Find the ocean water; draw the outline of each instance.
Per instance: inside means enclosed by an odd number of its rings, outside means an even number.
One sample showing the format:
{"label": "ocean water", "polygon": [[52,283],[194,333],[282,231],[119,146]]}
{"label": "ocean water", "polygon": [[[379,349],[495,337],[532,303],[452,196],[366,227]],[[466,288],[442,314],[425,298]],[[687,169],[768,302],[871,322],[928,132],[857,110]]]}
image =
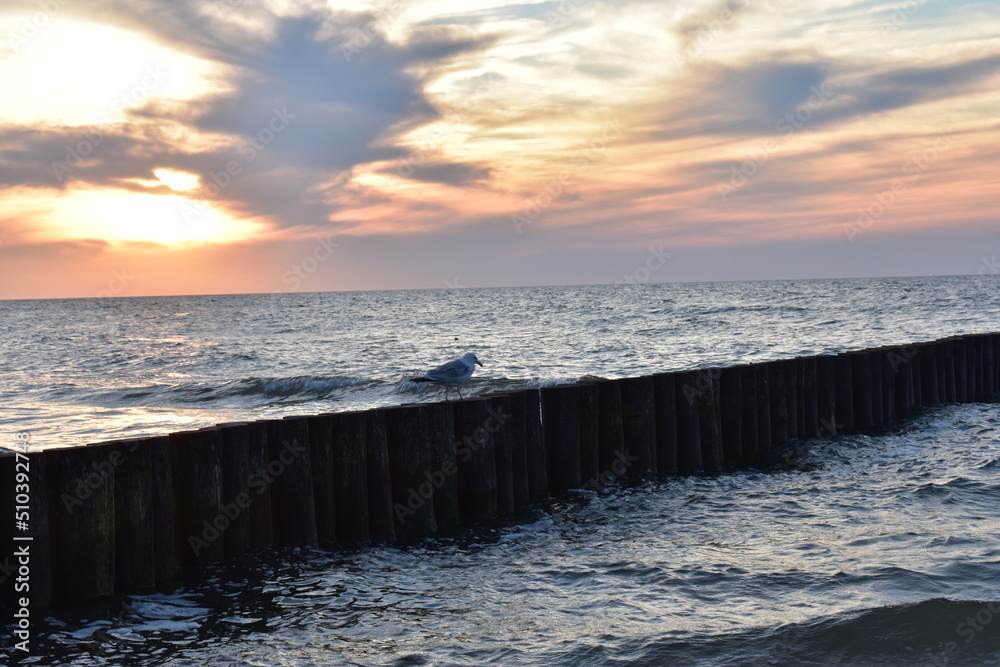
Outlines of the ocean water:
{"label": "ocean water", "polygon": [[36,447],[80,445],[108,439],[158,434],[226,422],[442,399],[443,389],[406,380],[471,349],[484,363],[468,386],[467,395],[597,377],[610,378],[936,339],[946,335],[1000,330],[1000,275],[970,277],[636,285],[98,299],[0,301],[0,429],[29,432]]}
{"label": "ocean water", "polygon": [[[646,479],[541,504],[506,522],[399,547],[346,550],[291,549],[258,554],[149,591],[53,609],[33,620],[32,652],[23,665],[435,665],[1000,665],[1000,404],[967,404],[936,408],[873,433],[811,443],[791,466],[702,477]],[[35,443],[70,445],[230,420],[439,399],[441,390],[419,388],[405,378],[470,349],[488,365],[468,386],[470,392],[822,353],[1000,329],[1000,282],[994,277],[969,277],[287,295],[2,302],[3,432],[29,431]],[[0,661],[13,657],[7,641],[0,645]]]}

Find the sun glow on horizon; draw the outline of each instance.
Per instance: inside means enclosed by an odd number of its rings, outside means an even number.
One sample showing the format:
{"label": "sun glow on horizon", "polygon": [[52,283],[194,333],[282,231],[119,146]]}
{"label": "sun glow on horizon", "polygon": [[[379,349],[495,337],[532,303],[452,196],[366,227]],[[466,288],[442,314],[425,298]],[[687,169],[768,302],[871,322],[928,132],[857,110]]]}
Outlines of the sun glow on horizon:
{"label": "sun glow on horizon", "polygon": [[267,228],[264,222],[234,219],[212,203],[192,200],[179,195],[145,194],[108,189],[74,191],[56,200],[56,209],[50,219],[53,223],[48,226],[51,235],[65,239],[95,238],[111,242],[148,242],[171,245],[238,242],[257,236]]}

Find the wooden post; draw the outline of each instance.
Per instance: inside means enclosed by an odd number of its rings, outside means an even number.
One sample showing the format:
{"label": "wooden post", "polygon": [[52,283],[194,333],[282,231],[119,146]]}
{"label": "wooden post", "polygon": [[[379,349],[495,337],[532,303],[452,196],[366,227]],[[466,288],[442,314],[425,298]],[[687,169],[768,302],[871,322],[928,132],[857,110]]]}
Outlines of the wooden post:
{"label": "wooden post", "polygon": [[599,430],[598,447],[598,466],[601,473],[611,469],[617,459],[625,450],[623,416],[621,402],[621,384],[616,380],[604,380],[597,383],[598,391],[598,426]]}
{"label": "wooden post", "polygon": [[[49,540],[51,551],[52,598],[54,602],[78,601],[111,594],[115,589],[115,565],[116,545],[114,491],[115,466],[107,448],[95,446],[45,450],[42,455],[45,459],[48,493]],[[35,493],[44,492],[44,487],[36,489]]]}
{"label": "wooden post", "polygon": [[312,475],[308,423],[304,417],[290,417],[283,419],[265,420],[267,430],[269,458],[268,471],[271,475],[272,522],[276,544],[280,546],[314,546],[318,543]]}
{"label": "wooden post", "polygon": [[433,464],[432,481],[436,488],[434,499],[435,520],[439,531],[448,531],[457,527],[460,523],[455,433],[454,416],[451,402],[426,404],[426,427],[434,458]]}
{"label": "wooden post", "polygon": [[[677,456],[676,394],[675,373],[660,373],[653,376],[657,471],[666,474],[678,474]],[[601,470],[610,469],[602,465]],[[603,418],[604,412],[602,408],[601,417]]]}
{"label": "wooden post", "polygon": [[656,472],[656,445],[654,399],[654,385],[651,377],[638,377],[619,380],[622,405],[622,419],[625,444],[634,460],[630,459],[629,474]]}
{"label": "wooden post", "polygon": [[966,336],[967,356],[968,387],[969,401],[974,402],[981,401],[983,381],[982,376],[983,368],[981,362],[982,351],[981,346],[981,338],[977,335]]}
{"label": "wooden post", "polygon": [[989,398],[990,401],[997,401],[997,392],[1000,392],[1000,334],[994,332],[988,336],[988,345],[990,349],[988,353],[992,357],[992,362],[989,366],[992,374],[991,384],[993,389],[993,393]]}
{"label": "wooden post", "polygon": [[949,403],[954,403],[958,402],[958,395],[955,350],[955,341],[952,339],[945,339],[938,342],[942,345],[942,353],[941,357],[943,366],[942,375],[944,382],[944,402]]}
{"label": "wooden post", "polygon": [[985,334],[983,342],[983,364],[985,369],[984,378],[984,401],[989,402],[993,400],[997,389],[997,361],[996,350],[994,342],[994,335],[989,334]]}
{"label": "wooden post", "polygon": [[836,386],[835,405],[836,421],[839,425],[841,432],[854,432],[856,429],[853,398],[854,392],[853,388],[854,384],[852,362],[851,356],[847,353],[842,353],[835,356],[835,378]]}
{"label": "wooden post", "polygon": [[759,455],[759,439],[758,408],[757,404],[758,396],[758,373],[755,365],[744,365],[737,368],[741,378],[741,465],[745,467],[751,466],[757,463]]}
{"label": "wooden post", "polygon": [[771,411],[771,428],[772,448],[782,446],[789,438],[789,420],[788,408],[789,404],[788,395],[787,376],[781,361],[773,361],[765,363],[768,369]]}
{"label": "wooden post", "polygon": [[496,474],[496,480],[497,512],[499,517],[507,516],[515,510],[514,495],[513,451],[514,447],[513,434],[513,429],[509,427],[510,416],[512,409],[509,395],[503,394],[495,394],[490,396],[490,407],[495,417],[491,424],[495,424],[495,429],[492,434],[493,439]]}
{"label": "wooden post", "polygon": [[993,347],[994,370],[995,374],[994,379],[994,395],[990,400],[998,400],[996,395],[1000,390],[1000,333],[995,333],[991,335]]}
{"label": "wooden post", "polygon": [[526,398],[525,391],[519,391],[510,394],[510,415],[503,427],[510,432],[510,436],[513,444],[512,453],[512,488],[514,499],[514,505],[516,509],[526,506],[530,501],[528,449],[526,434]]}
{"label": "wooden post", "polygon": [[901,418],[912,412],[916,405],[914,385],[919,381],[915,379],[914,372],[916,366],[921,363],[919,349],[913,346],[899,346],[887,348],[886,361],[889,373],[893,380],[891,391],[892,407],[892,417]]}
{"label": "wooden post", "polygon": [[758,447],[753,463],[755,464],[761,459],[763,454],[774,446],[774,438],[771,428],[771,415],[772,411],[770,395],[770,365],[766,363],[758,363],[753,365],[754,380],[756,395],[758,434]]}
{"label": "wooden post", "polygon": [[223,532],[228,525],[228,520],[219,512],[222,498],[221,449],[218,430],[213,429],[204,429],[196,431],[178,432],[169,434],[172,452],[173,485],[176,538],[179,549],[181,566],[185,567],[206,565],[222,561],[224,557]]}
{"label": "wooden post", "polygon": [[975,402],[977,398],[976,390],[977,384],[976,374],[977,358],[975,335],[963,335],[961,338],[964,350],[966,379],[966,402]]}
{"label": "wooden post", "polygon": [[[914,391],[912,385],[914,376],[913,371],[916,363],[914,359],[915,353],[912,346],[905,347],[895,346],[881,349],[881,362],[883,366],[883,416],[886,421],[892,421],[902,417],[912,408]],[[901,390],[903,395],[898,399],[897,395]],[[902,407],[903,411],[898,410],[897,407]],[[901,357],[902,361],[898,361],[897,357]]]}
{"label": "wooden post", "polygon": [[336,544],[336,494],[335,489],[333,423],[329,415],[316,415],[305,418],[309,437],[309,447],[315,509],[316,532],[318,545],[328,546]]}
{"label": "wooden post", "polygon": [[704,471],[710,473],[723,470],[721,415],[719,384],[720,368],[708,368],[701,371],[700,386],[704,386],[698,394],[696,402],[699,414],[699,423],[701,432],[702,460]]}
{"label": "wooden post", "polygon": [[153,485],[151,451],[146,445],[145,438],[112,442],[93,446],[102,453],[101,458],[112,462],[114,466],[115,561],[115,591],[127,591],[153,587],[156,583],[154,559],[150,557],[154,552],[153,511]]}
{"label": "wooden post", "polygon": [[550,490],[557,493],[581,487],[580,454],[580,390],[576,385],[557,385],[541,389],[542,421],[544,434],[548,479]]}
{"label": "wooden post", "polygon": [[369,468],[367,452],[369,412],[343,412],[328,415],[331,425],[333,444],[332,455],[334,498],[334,506],[341,509],[335,514],[337,543],[350,547],[370,545],[369,518],[369,495],[368,488]]}
{"label": "wooden post", "polygon": [[836,357],[828,355],[817,357],[818,413],[818,437],[829,438],[839,430],[836,408]]}
{"label": "wooden post", "polygon": [[423,405],[407,405],[383,409],[392,493],[395,535],[398,540],[410,540],[435,534],[437,529],[434,511],[434,497],[436,489],[432,479],[434,471],[434,453],[428,439]]}
{"label": "wooden post", "polygon": [[801,437],[800,422],[799,398],[802,394],[801,379],[803,375],[800,371],[798,359],[783,359],[777,363],[785,372],[785,389],[788,400],[788,438],[795,439]]}
{"label": "wooden post", "polygon": [[[19,557],[14,553],[20,548],[13,540],[15,533],[15,525],[14,521],[16,500],[15,486],[18,472],[22,475],[23,482],[30,485],[21,499],[28,512],[29,527],[34,523],[33,516],[38,511],[31,505],[37,505],[37,497],[47,497],[46,487],[37,488],[36,476],[32,470],[32,461],[18,460],[14,452],[0,447],[0,497],[0,569],[3,573],[0,577],[0,607],[6,617],[9,610],[21,607],[14,602],[23,596],[15,593],[14,587],[19,565]],[[48,540],[47,534],[39,538],[39,544]],[[45,576],[51,583],[51,572],[47,572]],[[15,470],[15,462],[21,462],[20,468]]]}
{"label": "wooden post", "polygon": [[921,392],[922,398],[921,405],[936,405],[940,403],[939,390],[941,383],[939,377],[939,367],[937,359],[938,346],[933,343],[917,343],[916,347],[921,369]]}
{"label": "wooden post", "polygon": [[676,400],[675,404],[677,435],[677,460],[679,473],[683,475],[699,474],[704,471],[702,454],[701,431],[696,389],[699,371],[686,371],[675,374]]}
{"label": "wooden post", "polygon": [[873,399],[872,388],[871,365],[868,351],[862,350],[848,353],[852,364],[854,407],[854,419],[856,429],[860,431],[870,429],[872,425],[872,405]]}
{"label": "wooden post", "polygon": [[911,385],[908,392],[908,400],[911,410],[916,410],[919,406],[923,405],[922,392],[923,383],[922,378],[923,365],[921,362],[918,351],[915,345],[908,345],[904,347],[911,356],[910,363],[911,367],[910,376]]}
{"label": "wooden post", "polygon": [[[0,489],[5,490],[0,493],[0,573],[0,608],[6,617],[7,610],[15,608],[14,601],[21,596],[15,596],[14,581],[18,567],[18,558],[14,553],[17,548],[13,540],[14,535],[15,497],[16,474],[21,471],[23,480],[33,486],[37,484],[32,474],[30,457],[25,467],[23,460],[20,471],[15,471],[15,463],[17,458],[13,451],[0,447]],[[35,513],[30,505],[34,497],[47,496],[47,491],[44,487],[40,489],[29,489],[23,498],[30,515]],[[46,576],[51,581],[51,571]]]}
{"label": "wooden post", "polygon": [[743,369],[739,367],[730,367],[722,369],[719,379],[719,387],[720,391],[723,462],[725,468],[742,468],[744,464],[742,449],[743,426],[742,422],[743,416]]}
{"label": "wooden post", "polygon": [[270,461],[269,456],[266,421],[247,422],[248,438],[248,464],[251,472],[247,484],[251,501],[248,520],[248,549],[252,551],[273,546],[274,542],[270,485],[271,475],[268,470]]}
{"label": "wooden post", "polygon": [[144,439],[144,448],[149,451],[151,486],[152,491],[150,513],[153,536],[152,558],[155,584],[166,581],[178,572],[180,560],[180,549],[177,541],[174,510],[172,452],[171,442],[168,436],[157,436]]}
{"label": "wooden post", "polygon": [[[44,452],[35,451],[30,434],[24,435],[10,434],[11,445],[25,445],[18,449],[19,455],[7,449],[0,449],[0,569],[0,607],[4,612],[4,626],[9,622],[21,623],[12,616],[21,609],[21,598],[29,597],[29,609],[44,608],[51,604],[53,596],[53,567],[51,547],[50,496],[53,488],[46,469],[47,458]],[[23,549],[27,545],[30,560],[28,564],[21,563]],[[16,581],[26,573],[21,571],[23,565],[31,581]],[[63,504],[59,493],[54,495],[61,508]],[[25,521],[28,526],[25,530],[16,521]],[[27,591],[16,588],[26,584],[30,587]],[[74,489],[67,489],[71,495]]]}
{"label": "wooden post", "polygon": [[[900,418],[906,414],[906,397],[908,389],[905,385],[908,380],[912,382],[912,373],[907,373],[905,368],[913,366],[912,356],[904,356],[902,348],[896,346],[879,348],[879,362],[882,366],[883,388],[883,405],[882,410],[885,421],[890,422]],[[912,393],[912,389],[908,390]]]}
{"label": "wooden post", "polygon": [[368,411],[366,441],[366,447],[369,535],[371,542],[375,544],[392,543],[396,538],[392,502],[392,486],[386,432],[384,409],[380,408]]}
{"label": "wooden post", "polygon": [[252,510],[253,498],[249,485],[253,471],[250,462],[250,427],[245,423],[225,423],[217,426],[221,448],[222,482],[222,501],[220,509],[230,522],[222,535],[225,559],[231,559],[247,552],[250,548],[250,514]]}
{"label": "wooden post", "polygon": [[580,384],[580,468],[581,482],[585,488],[600,488],[600,481],[598,475],[600,471],[599,464],[599,392],[598,385],[593,383]]}
{"label": "wooden post", "polygon": [[988,400],[986,391],[987,383],[987,368],[986,339],[983,334],[978,334],[973,337],[975,345],[975,362],[974,366],[975,370],[975,397],[978,402],[982,402]]}
{"label": "wooden post", "polygon": [[806,439],[806,378],[804,365],[805,357],[796,357],[786,362],[791,369],[791,376],[788,381],[788,387],[794,395],[795,425],[795,438]]}
{"label": "wooden post", "polygon": [[884,351],[879,348],[864,350],[868,357],[870,366],[872,403],[871,415],[872,425],[881,426],[887,421],[884,411],[884,396],[885,376]]}
{"label": "wooden post", "polygon": [[458,468],[459,511],[463,524],[469,525],[479,521],[496,519],[498,515],[497,502],[497,484],[492,425],[497,424],[492,415],[489,397],[453,402]]}
{"label": "wooden post", "polygon": [[968,364],[967,341],[961,337],[957,336],[950,339],[953,353],[955,375],[956,401],[960,403],[964,403],[969,401]]}
{"label": "wooden post", "polygon": [[801,437],[809,439],[818,437],[820,431],[819,420],[819,371],[818,357],[803,357],[801,361],[803,400],[804,400],[802,413],[803,419],[803,428],[801,432]]}
{"label": "wooden post", "polygon": [[527,454],[529,497],[529,502],[536,502],[548,496],[549,492],[547,476],[547,463],[545,459],[545,452],[543,430],[541,419],[541,397],[539,389],[530,389],[524,391],[525,401],[525,438]]}

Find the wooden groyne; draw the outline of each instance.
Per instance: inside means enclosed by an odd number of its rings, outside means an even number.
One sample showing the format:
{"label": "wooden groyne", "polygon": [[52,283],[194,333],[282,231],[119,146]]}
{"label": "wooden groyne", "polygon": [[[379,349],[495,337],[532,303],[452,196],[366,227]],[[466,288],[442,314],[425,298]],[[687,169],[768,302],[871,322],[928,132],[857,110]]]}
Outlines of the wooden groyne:
{"label": "wooden groyne", "polygon": [[935,404],[994,401],[1000,388],[1000,334],[994,333],[721,368],[708,368],[480,396],[459,401],[396,406],[362,411],[229,424],[160,436],[33,452],[0,452],[0,595],[5,610],[44,606],[153,587],[189,568],[224,562],[251,551],[276,546],[361,546],[407,541],[502,518],[531,503],[575,489],[599,490],[622,476],[708,474],[766,464],[795,441],[873,429]]}

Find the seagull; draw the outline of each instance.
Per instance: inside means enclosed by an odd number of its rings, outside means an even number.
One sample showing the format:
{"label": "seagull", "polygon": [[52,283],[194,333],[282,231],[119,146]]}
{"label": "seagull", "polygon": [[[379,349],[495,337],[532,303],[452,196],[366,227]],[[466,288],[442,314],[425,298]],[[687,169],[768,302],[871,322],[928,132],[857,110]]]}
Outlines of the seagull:
{"label": "seagull", "polygon": [[461,394],[460,386],[466,383],[473,374],[476,365],[483,366],[474,353],[469,352],[460,358],[442,365],[428,372],[424,376],[412,378],[411,382],[428,382],[440,385],[445,387],[445,400],[448,400],[448,388],[457,388],[460,399],[464,399]]}

